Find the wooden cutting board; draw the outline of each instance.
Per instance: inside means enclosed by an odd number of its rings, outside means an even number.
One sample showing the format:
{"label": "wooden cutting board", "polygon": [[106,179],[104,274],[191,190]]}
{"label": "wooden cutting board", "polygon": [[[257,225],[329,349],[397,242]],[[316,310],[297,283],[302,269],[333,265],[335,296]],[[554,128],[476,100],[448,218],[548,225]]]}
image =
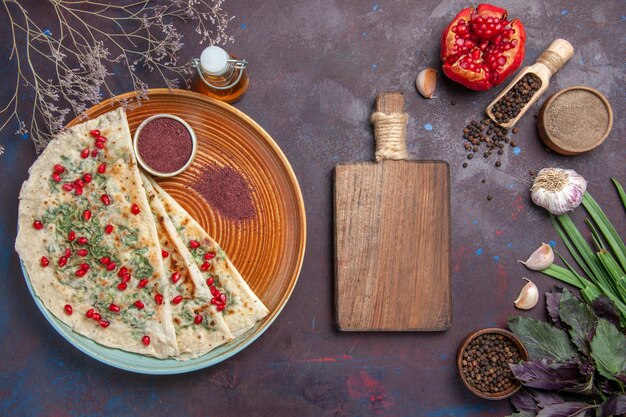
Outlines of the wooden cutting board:
{"label": "wooden cutting board", "polygon": [[[339,329],[345,331],[444,331],[451,325],[449,166],[443,161],[386,160],[375,163],[340,164],[335,169],[335,265],[336,269],[335,302],[336,321]],[[378,147],[383,141],[396,140],[390,137],[406,131],[406,115],[403,110],[404,99],[401,93],[381,93],[377,99],[376,110],[386,122],[397,126],[376,126],[375,136]],[[403,133],[395,145],[400,155],[390,157],[403,159],[407,156]]]}

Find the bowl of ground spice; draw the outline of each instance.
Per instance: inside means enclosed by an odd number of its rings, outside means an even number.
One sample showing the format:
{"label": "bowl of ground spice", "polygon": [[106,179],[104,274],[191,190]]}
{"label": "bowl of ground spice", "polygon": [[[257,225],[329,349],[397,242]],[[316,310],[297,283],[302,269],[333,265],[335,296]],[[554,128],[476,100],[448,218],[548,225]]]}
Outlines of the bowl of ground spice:
{"label": "bowl of ground spice", "polygon": [[151,175],[161,177],[171,177],[182,173],[191,163],[195,155],[197,147],[197,141],[195,133],[188,123],[179,117],[169,114],[158,114],[147,118],[139,125],[135,133],[133,143],[134,151],[140,166]]}
{"label": "bowl of ground spice", "polygon": [[611,107],[605,96],[595,89],[583,86],[574,86],[562,90],[549,97],[543,105],[538,116],[538,130],[541,138],[547,146],[558,153],[568,155],[576,155],[592,150],[601,144],[608,136],[612,128],[613,116]]}
{"label": "bowl of ground spice", "polygon": [[528,352],[519,339],[511,332],[498,328],[487,328],[469,334],[460,345],[457,355],[457,364],[459,373],[464,384],[472,393],[484,399],[495,400],[508,398],[521,388],[521,384],[514,376],[509,365],[528,360]]}

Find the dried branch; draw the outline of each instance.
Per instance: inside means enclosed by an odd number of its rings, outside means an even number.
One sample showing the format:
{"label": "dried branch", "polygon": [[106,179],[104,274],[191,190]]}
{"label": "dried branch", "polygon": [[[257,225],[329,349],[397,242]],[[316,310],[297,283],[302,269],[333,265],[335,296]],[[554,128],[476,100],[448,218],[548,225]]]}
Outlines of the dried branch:
{"label": "dried branch", "polygon": [[[134,99],[119,103],[125,107],[139,105],[147,98],[148,85],[146,76],[169,88],[178,88],[183,81],[188,88],[192,72],[188,62],[179,63],[178,53],[183,47],[183,37],[177,29],[176,24],[193,22],[200,43],[221,44],[232,42],[232,37],[225,33],[231,18],[222,10],[223,0],[139,0],[125,4],[107,4],[105,0],[49,0],[50,14],[46,15],[45,22],[57,25],[52,29],[31,17],[23,0],[1,0],[0,17],[6,10],[12,42],[9,59],[16,64],[15,80],[9,82],[16,87],[9,101],[0,111],[0,133],[12,123],[17,123],[17,135],[30,135],[37,152],[43,150],[54,134],[62,130],[69,117],[82,116],[87,108],[123,91],[116,91],[114,80],[124,75],[129,76],[135,94]],[[30,111],[31,123],[26,125],[22,101],[23,89],[31,89],[34,95]]]}

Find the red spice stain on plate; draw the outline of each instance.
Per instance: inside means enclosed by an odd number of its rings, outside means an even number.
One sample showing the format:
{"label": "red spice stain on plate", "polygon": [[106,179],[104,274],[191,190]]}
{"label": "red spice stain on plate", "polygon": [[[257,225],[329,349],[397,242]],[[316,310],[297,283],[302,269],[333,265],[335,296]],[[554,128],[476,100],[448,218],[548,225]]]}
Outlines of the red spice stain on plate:
{"label": "red spice stain on plate", "polygon": [[347,387],[349,396],[353,399],[367,399],[369,402],[369,408],[376,411],[390,409],[393,405],[393,401],[389,396],[386,388],[377,380],[368,374],[366,371],[362,370],[357,374],[349,375],[347,379]]}
{"label": "red spice stain on plate", "polygon": [[466,254],[470,253],[469,249],[465,247],[460,247],[457,251],[455,255],[456,260],[454,266],[454,272],[458,272],[460,270],[463,259],[464,258]]}
{"label": "red spice stain on plate", "polygon": [[495,231],[495,235],[498,236],[502,235],[504,232],[504,230],[500,229],[496,229]]}
{"label": "red spice stain on plate", "polygon": [[250,187],[241,173],[231,167],[219,167],[214,165],[205,167],[191,185],[191,188],[197,192],[213,207],[221,214],[230,219],[238,221],[242,221],[251,219],[255,217],[256,211]]}

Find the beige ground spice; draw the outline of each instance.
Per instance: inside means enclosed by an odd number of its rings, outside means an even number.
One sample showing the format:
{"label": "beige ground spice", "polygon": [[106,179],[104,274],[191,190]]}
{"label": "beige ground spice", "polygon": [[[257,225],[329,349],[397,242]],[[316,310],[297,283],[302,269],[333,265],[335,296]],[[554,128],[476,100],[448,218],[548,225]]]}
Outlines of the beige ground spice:
{"label": "beige ground spice", "polygon": [[599,141],[608,128],[609,114],[602,100],[594,94],[585,90],[572,90],[562,94],[555,99],[544,114],[544,122],[546,130],[555,143],[567,144],[569,148],[585,148]]}

